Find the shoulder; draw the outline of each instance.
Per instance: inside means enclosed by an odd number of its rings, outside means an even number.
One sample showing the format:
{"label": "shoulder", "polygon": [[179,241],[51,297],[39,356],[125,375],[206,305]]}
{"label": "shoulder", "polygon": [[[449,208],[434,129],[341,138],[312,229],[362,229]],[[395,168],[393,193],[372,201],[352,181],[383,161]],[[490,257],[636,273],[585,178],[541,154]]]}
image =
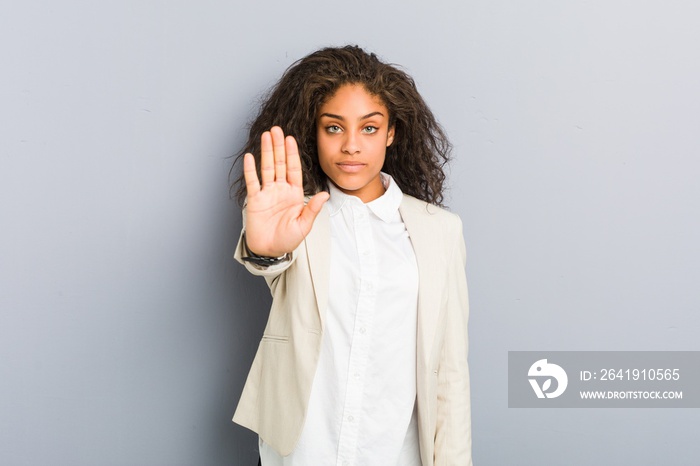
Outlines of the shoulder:
{"label": "shoulder", "polygon": [[401,206],[401,211],[407,214],[422,217],[422,220],[430,222],[430,228],[437,228],[459,229],[461,232],[462,226],[462,221],[458,215],[448,210],[423,201],[409,195],[404,194]]}
{"label": "shoulder", "polygon": [[464,242],[462,221],[458,215],[449,211],[426,202],[404,194],[400,208],[401,215],[410,237],[415,241],[414,246],[418,244],[422,245],[429,244],[432,249],[431,253],[441,255],[445,253],[459,257],[464,256],[461,252],[464,248]]}
{"label": "shoulder", "polygon": [[458,215],[449,211],[410,196],[404,195],[400,208],[402,218],[415,249],[419,249],[428,256],[432,257],[443,265],[454,263],[463,265],[466,259],[465,246],[462,222]]}

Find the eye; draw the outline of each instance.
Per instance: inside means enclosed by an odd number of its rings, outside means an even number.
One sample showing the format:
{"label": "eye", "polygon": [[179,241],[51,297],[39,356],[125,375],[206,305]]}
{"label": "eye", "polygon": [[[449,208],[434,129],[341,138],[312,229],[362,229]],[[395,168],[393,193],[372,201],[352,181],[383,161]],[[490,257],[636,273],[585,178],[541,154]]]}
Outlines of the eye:
{"label": "eye", "polygon": [[336,134],[341,132],[342,130],[339,126],[335,125],[329,125],[325,127],[327,133],[332,134]]}
{"label": "eye", "polygon": [[374,126],[367,126],[362,129],[362,131],[363,133],[368,134],[373,134],[378,131],[378,128]]}

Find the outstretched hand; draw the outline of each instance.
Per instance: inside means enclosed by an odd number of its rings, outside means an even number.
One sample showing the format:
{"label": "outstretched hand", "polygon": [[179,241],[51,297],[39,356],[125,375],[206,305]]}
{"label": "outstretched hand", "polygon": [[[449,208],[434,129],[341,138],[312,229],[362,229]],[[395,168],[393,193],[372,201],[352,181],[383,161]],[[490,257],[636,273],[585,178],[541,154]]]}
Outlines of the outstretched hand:
{"label": "outstretched hand", "polygon": [[261,135],[261,184],[256,172],[255,160],[252,154],[248,153],[244,156],[244,175],[247,192],[246,223],[246,242],[250,251],[261,256],[279,257],[296,249],[309,232],[317,215],[330,195],[326,192],[318,192],[305,206],[301,163],[296,140],[291,136],[285,137],[281,128],[276,126]]}

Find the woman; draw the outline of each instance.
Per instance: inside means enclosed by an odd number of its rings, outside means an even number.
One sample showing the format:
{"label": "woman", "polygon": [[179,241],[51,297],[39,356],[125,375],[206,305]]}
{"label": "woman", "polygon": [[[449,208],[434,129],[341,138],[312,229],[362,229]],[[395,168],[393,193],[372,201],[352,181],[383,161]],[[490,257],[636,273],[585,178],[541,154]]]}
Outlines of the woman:
{"label": "woman", "polygon": [[320,49],[292,65],[269,94],[251,127],[248,141],[239,158],[244,158],[237,197],[244,204],[244,226],[235,255],[253,274],[265,276],[274,297],[269,319],[233,420],[259,434],[262,465],[471,465],[471,441],[467,335],[468,305],[461,220],[441,208],[445,166],[451,146],[409,75],[354,46]]}

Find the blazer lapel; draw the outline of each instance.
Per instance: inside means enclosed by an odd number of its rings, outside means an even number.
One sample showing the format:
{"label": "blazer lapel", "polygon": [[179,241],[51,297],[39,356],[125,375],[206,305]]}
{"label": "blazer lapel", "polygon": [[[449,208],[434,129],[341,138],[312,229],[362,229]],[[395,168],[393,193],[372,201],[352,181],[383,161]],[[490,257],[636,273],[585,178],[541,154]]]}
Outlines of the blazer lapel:
{"label": "blazer lapel", "polygon": [[435,259],[436,255],[434,249],[442,245],[435,245],[435,239],[428,226],[427,217],[432,206],[426,204],[411,197],[404,195],[399,211],[408,232],[417,261],[419,276],[418,305],[417,316],[417,358],[428,367],[438,321],[437,303],[439,303],[439,293],[434,278],[440,276]]}
{"label": "blazer lapel", "polygon": [[312,229],[305,240],[307,257],[313,285],[321,326],[323,328],[328,299],[329,287],[330,261],[331,250],[330,249],[330,221],[328,208],[324,205],[315,220]]}

